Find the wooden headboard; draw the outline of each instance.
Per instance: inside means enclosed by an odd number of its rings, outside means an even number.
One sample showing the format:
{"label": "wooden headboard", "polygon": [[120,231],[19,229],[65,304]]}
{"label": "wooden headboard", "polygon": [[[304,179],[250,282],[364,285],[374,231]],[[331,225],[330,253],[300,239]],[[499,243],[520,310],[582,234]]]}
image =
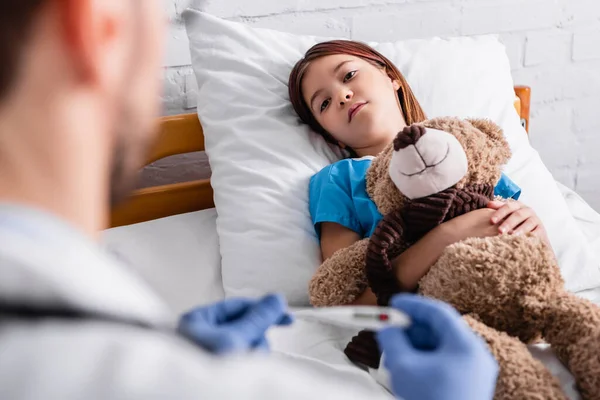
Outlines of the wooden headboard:
{"label": "wooden headboard", "polygon": [[[207,209],[214,207],[213,192],[209,179],[165,185],[135,191],[126,202],[112,210],[111,221],[111,227],[115,227],[133,224],[175,215]],[[160,118],[160,133],[156,144],[147,161],[147,165],[164,158],[175,155],[201,151],[205,150],[203,129],[196,113]],[[529,131],[530,96],[532,92],[528,86],[515,86],[515,108],[525,129]]]}
{"label": "wooden headboard", "polygon": [[[172,184],[137,190],[131,196],[126,202],[112,210],[111,221],[111,227],[123,226],[156,219],[210,208],[214,207],[212,186],[209,179]],[[196,113],[160,118],[160,131],[155,145],[147,161],[147,165],[164,158],[175,155],[201,151],[204,151],[204,136],[202,127]]]}

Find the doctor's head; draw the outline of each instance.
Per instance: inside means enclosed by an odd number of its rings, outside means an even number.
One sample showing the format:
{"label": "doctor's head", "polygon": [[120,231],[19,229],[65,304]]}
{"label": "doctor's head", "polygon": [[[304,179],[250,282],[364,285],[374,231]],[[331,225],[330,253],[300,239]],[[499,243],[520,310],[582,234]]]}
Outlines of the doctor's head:
{"label": "doctor's head", "polygon": [[[27,148],[30,153],[38,147],[39,165],[49,164],[47,174],[61,173],[53,161],[61,151],[64,159],[78,158],[81,162],[79,174],[88,173],[91,180],[103,182],[105,199],[116,200],[126,194],[146,156],[146,149],[155,137],[155,120],[160,113],[161,69],[165,18],[160,0],[0,0],[0,167],[13,168],[8,153]],[[32,164],[21,168],[36,168]]]}

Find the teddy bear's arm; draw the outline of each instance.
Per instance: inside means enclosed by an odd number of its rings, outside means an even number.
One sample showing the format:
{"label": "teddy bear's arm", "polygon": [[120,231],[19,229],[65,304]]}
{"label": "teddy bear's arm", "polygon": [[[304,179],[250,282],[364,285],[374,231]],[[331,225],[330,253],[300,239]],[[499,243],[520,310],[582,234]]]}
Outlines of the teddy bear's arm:
{"label": "teddy bear's arm", "polygon": [[370,239],[363,239],[347,247],[337,251],[330,257],[322,263],[315,273],[310,283],[309,288],[310,301],[312,305],[317,307],[347,305],[355,301],[368,287],[365,269],[367,247]]}

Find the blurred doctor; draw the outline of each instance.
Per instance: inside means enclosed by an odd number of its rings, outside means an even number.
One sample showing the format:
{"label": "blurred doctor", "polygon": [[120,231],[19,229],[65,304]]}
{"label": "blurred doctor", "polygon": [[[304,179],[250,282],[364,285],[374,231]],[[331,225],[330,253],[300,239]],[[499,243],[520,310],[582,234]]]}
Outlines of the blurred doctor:
{"label": "blurred doctor", "polygon": [[[99,250],[95,242],[107,223],[111,207],[126,196],[156,134],[155,118],[160,114],[161,63],[165,21],[160,0],[1,0],[0,13],[0,399],[129,399],[138,398],[269,399],[312,398],[312,392],[326,399],[366,398],[351,382],[335,384],[274,357],[261,356],[268,347],[264,336],[268,327],[293,323],[281,297],[272,295],[258,300],[234,299],[192,311],[178,322],[149,288],[122,265]],[[419,299],[399,297],[393,304],[412,315],[418,327],[432,336],[427,349],[419,349],[412,341],[410,331],[390,330],[379,335],[396,394],[419,399],[483,399],[492,397],[498,369],[482,342],[471,334],[455,312],[448,307]]]}

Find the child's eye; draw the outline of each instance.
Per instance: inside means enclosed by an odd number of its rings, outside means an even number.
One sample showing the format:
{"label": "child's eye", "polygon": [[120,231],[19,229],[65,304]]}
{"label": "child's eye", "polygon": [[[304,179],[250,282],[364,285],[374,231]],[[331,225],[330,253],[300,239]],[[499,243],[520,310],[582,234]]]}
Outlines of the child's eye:
{"label": "child's eye", "polygon": [[320,111],[323,112],[327,107],[329,103],[329,99],[326,100],[322,103]]}
{"label": "child's eye", "polygon": [[344,78],[344,82],[345,82],[353,78],[356,73],[356,71],[352,71],[348,73],[347,73]]}

